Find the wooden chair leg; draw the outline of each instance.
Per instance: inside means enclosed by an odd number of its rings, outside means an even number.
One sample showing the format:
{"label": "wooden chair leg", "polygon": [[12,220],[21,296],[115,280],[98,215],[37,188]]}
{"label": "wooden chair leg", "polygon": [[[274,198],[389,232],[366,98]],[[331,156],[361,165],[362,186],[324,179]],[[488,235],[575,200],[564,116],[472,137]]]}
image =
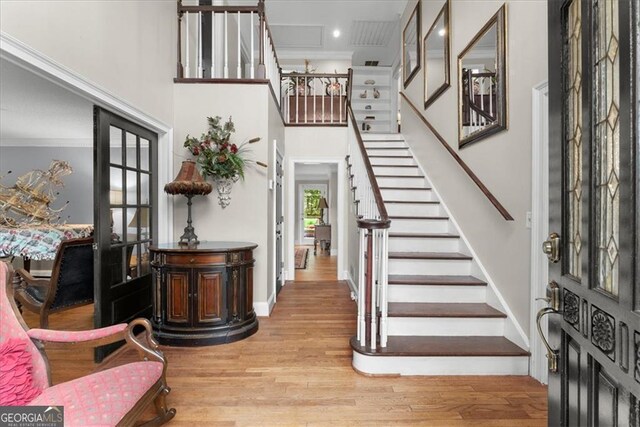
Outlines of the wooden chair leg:
{"label": "wooden chair leg", "polygon": [[156,407],[157,416],[153,419],[141,425],[145,427],[159,426],[165,423],[174,418],[176,412],[175,408],[168,409],[166,402],[166,397],[170,391],[169,387],[165,386],[165,387],[157,396],[154,401],[155,409]]}

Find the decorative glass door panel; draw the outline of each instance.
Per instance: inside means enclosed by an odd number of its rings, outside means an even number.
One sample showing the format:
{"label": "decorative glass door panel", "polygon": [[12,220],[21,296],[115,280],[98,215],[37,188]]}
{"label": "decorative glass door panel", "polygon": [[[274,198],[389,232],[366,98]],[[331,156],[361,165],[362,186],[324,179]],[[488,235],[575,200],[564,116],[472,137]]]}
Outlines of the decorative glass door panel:
{"label": "decorative glass door panel", "polygon": [[551,260],[549,271],[550,319],[549,326],[550,362],[549,389],[549,425],[640,426],[640,313],[636,310],[638,298],[638,168],[637,89],[638,2],[621,0],[549,0],[549,109],[550,142],[549,151],[550,231],[554,233],[544,247]]}

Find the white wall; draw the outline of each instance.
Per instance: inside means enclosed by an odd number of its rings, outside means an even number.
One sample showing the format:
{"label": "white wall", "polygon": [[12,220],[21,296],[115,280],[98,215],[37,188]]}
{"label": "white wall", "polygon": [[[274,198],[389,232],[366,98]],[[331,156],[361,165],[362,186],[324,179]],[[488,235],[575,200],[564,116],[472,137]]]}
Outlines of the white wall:
{"label": "white wall", "polygon": [[[531,210],[531,88],[547,77],[546,2],[540,0],[530,1],[507,1],[508,75],[508,101],[509,129],[458,151],[457,120],[457,56],[483,25],[502,5],[503,1],[479,1],[451,0],[451,87],[424,114],[438,131],[459,154],[516,220],[511,222],[505,221],[446,151],[406,105],[402,106],[402,131],[418,160],[424,167],[492,279],[524,330],[529,332],[529,317],[530,233],[525,224],[526,213]],[[422,68],[405,92],[421,110],[424,100],[424,71]],[[443,3],[422,1],[422,29],[429,29]],[[402,19],[404,28],[416,0],[409,2]]]}
{"label": "white wall", "polygon": [[98,85],[150,115],[166,123],[171,123],[173,114],[173,82],[176,66],[176,40],[177,22],[175,1],[76,1],[68,0],[50,1],[46,0],[12,1],[0,1],[0,28],[4,32]]}
{"label": "white wall", "polygon": [[[254,287],[254,304],[267,302],[273,285],[269,271],[272,260],[268,257],[271,250],[271,222],[270,217],[272,198],[268,186],[269,171],[251,164],[245,171],[245,180],[237,182],[233,187],[230,205],[223,210],[218,204],[216,188],[210,195],[193,198],[193,225],[200,240],[244,241],[259,244],[254,252],[255,262]],[[200,136],[207,128],[206,116],[221,116],[226,120],[230,115],[233,119],[236,131],[230,139],[237,144],[254,137],[260,137],[261,141],[251,145],[250,158],[265,162],[269,160],[269,104],[271,97],[267,85],[250,85],[228,84],[216,85],[194,84],[176,84],[174,89],[175,107],[174,169],[178,170],[183,159],[193,157],[182,145],[187,134]],[[166,196],[174,198],[174,238],[178,239],[186,224],[187,211],[185,198],[180,196]]]}

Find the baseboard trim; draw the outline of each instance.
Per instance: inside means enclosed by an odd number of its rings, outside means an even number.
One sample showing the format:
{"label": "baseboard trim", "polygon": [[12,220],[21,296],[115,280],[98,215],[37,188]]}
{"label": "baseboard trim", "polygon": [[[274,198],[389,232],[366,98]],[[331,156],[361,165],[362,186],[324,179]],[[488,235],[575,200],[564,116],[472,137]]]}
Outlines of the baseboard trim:
{"label": "baseboard trim", "polygon": [[254,309],[256,316],[261,317],[269,317],[272,310],[275,304],[275,294],[272,294],[267,302],[254,302]]}
{"label": "baseboard trim", "polygon": [[358,295],[358,288],[355,283],[353,279],[349,273],[345,272],[344,273],[346,277],[346,280],[353,294],[355,295],[357,301]]}

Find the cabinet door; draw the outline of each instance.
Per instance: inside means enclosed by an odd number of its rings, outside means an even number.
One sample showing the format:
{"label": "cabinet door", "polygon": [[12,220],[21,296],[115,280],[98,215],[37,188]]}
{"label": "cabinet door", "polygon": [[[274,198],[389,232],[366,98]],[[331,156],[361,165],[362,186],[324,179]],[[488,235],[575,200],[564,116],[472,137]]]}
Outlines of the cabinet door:
{"label": "cabinet door", "polygon": [[189,282],[190,270],[168,270],[166,276],[166,319],[167,323],[173,323],[184,324],[190,322],[189,303],[190,297]]}
{"label": "cabinet door", "polygon": [[218,268],[194,269],[194,296],[194,324],[204,324],[221,323],[226,319],[225,302],[225,267]]}

